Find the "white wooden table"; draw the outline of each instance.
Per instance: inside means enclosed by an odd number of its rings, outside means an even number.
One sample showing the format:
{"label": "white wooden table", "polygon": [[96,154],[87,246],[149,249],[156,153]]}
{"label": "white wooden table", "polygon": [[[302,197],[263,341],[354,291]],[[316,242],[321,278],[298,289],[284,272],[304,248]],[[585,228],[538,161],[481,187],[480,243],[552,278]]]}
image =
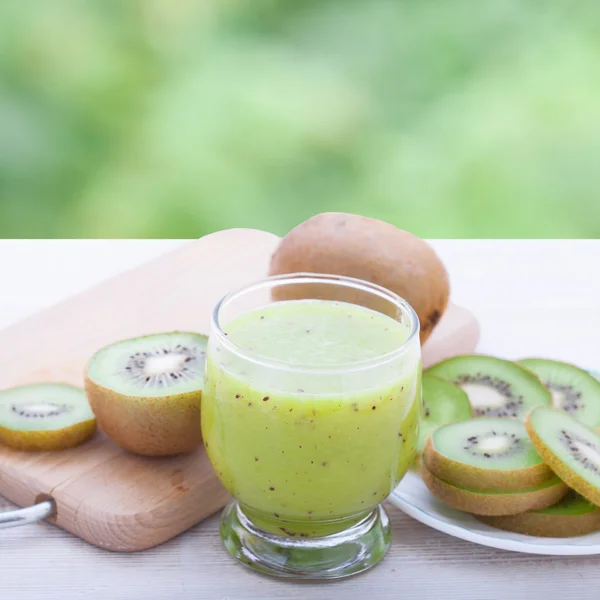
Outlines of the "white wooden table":
{"label": "white wooden table", "polygon": [[[431,530],[390,506],[394,531],[392,548],[383,562],[373,571],[344,581],[325,584],[284,582],[255,575],[232,562],[218,539],[218,517],[211,518],[163,546],[138,554],[113,554],[99,550],[46,523],[0,531],[0,600],[122,600],[316,598],[378,598],[486,600],[600,598],[600,556],[567,558],[523,555],[474,545]],[[472,309],[480,321],[483,335],[478,350],[510,358],[538,354],[575,362],[586,368],[600,368],[600,241],[432,241],[450,271],[454,301]],[[138,265],[185,242],[172,240],[134,241],[1,241],[0,246],[0,327],[4,327],[116,273]],[[0,510],[12,507],[0,497]]]}

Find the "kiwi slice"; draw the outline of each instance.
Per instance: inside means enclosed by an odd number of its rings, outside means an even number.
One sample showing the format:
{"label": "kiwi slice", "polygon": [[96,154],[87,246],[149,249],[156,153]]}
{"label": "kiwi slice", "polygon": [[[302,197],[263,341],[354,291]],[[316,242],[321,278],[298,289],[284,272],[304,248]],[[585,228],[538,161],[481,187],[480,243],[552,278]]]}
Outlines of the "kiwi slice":
{"label": "kiwi slice", "polygon": [[44,451],[59,450],[77,446],[91,437],[96,429],[96,422],[84,391],[71,385],[54,383],[43,383],[16,387],[0,391],[0,441],[13,448],[28,451]]}
{"label": "kiwi slice", "polygon": [[567,412],[585,424],[594,428],[600,426],[600,382],[588,372],[573,365],[567,363],[544,359],[534,358],[519,360],[519,364],[535,373],[544,385],[551,393],[554,406]]}
{"label": "kiwi slice", "polygon": [[517,492],[480,492],[452,485],[435,476],[429,469],[426,459],[421,461],[421,476],[426,486],[435,497],[452,507],[475,515],[494,516],[513,515],[532,510],[545,508],[559,502],[569,489],[559,478],[555,477],[539,486]]}
{"label": "kiwi slice", "polygon": [[482,355],[462,355],[441,362],[429,368],[427,372],[460,386],[467,394],[473,409],[474,416],[507,417],[523,419],[529,410],[534,406],[551,404],[551,394],[542,384],[536,375],[512,362],[494,357]]}
{"label": "kiwi slice", "polygon": [[570,487],[594,504],[600,506],[600,435],[562,410],[546,407],[538,407],[531,411],[525,422],[528,434],[539,453],[552,470]]}
{"label": "kiwi slice", "polygon": [[191,451],[201,445],[200,405],[203,382],[207,337],[199,334],[183,332],[175,332],[150,335],[121,341],[99,350],[89,361],[86,374],[86,390],[93,410],[99,425],[109,438],[125,449],[138,454],[153,456],[170,455]]}
{"label": "kiwi slice", "polygon": [[600,508],[589,502],[583,497],[571,490],[560,502],[547,508],[508,516],[478,516],[479,520],[491,526],[505,530],[532,536],[561,538],[585,535],[600,530]]}
{"label": "kiwi slice", "polygon": [[509,418],[484,417],[442,426],[435,430],[426,443],[424,453],[428,469],[437,477],[456,486],[478,491],[516,492],[541,485],[555,476],[552,470],[545,464],[528,437],[525,427],[522,422]]}
{"label": "kiwi slice", "polygon": [[440,425],[469,419],[472,415],[469,400],[466,394],[460,387],[432,375],[424,375],[422,379],[423,413],[421,424],[419,442],[419,453],[423,448],[426,440],[433,431]]}

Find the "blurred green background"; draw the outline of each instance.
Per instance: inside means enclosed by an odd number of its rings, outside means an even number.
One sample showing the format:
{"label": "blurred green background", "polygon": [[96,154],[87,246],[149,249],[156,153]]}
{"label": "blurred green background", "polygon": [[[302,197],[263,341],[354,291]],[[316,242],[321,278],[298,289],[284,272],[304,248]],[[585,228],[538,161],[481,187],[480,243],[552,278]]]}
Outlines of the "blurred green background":
{"label": "blurred green background", "polygon": [[315,213],[336,210],[382,218],[423,237],[600,237],[600,2],[377,0],[97,0],[3,0],[0,4],[0,236],[5,237],[197,237],[219,229],[241,226],[262,228],[281,234]]}

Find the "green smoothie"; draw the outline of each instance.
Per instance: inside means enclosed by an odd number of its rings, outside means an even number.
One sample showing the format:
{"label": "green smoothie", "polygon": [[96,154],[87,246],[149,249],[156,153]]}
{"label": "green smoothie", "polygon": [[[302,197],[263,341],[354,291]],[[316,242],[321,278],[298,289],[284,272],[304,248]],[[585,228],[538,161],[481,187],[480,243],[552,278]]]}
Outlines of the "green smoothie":
{"label": "green smoothie", "polygon": [[410,335],[410,325],[358,305],[334,301],[302,300],[275,303],[240,315],[222,327],[230,342],[252,352],[256,361],[214,341],[209,346],[202,406],[202,429],[205,446],[221,482],[238,501],[243,511],[260,527],[281,534],[305,537],[319,536],[347,527],[349,520],[360,519],[390,494],[415,458],[421,409],[421,366],[418,340],[400,356],[395,352]]}

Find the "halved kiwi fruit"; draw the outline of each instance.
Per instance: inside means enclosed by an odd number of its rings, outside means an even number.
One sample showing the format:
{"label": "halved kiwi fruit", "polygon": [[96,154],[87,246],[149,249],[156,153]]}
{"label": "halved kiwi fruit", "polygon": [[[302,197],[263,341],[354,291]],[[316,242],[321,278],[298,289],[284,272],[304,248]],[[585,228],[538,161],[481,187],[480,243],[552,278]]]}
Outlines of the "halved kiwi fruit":
{"label": "halved kiwi fruit", "polygon": [[519,360],[519,364],[535,373],[544,385],[551,393],[554,406],[567,412],[583,423],[593,428],[600,427],[600,382],[588,372],[573,365],[567,363],[544,359],[534,358]]}
{"label": "halved kiwi fruit", "polygon": [[525,422],[528,434],[539,453],[552,470],[570,487],[594,504],[600,506],[600,435],[562,410],[546,407],[538,407],[531,411]]}
{"label": "halved kiwi fruit", "polygon": [[421,475],[424,482],[432,494],[445,503],[454,508],[476,515],[498,516],[518,514],[530,510],[545,508],[558,502],[568,491],[567,487],[557,476],[537,487],[523,490],[519,492],[482,492],[454,486],[435,476],[429,469],[426,460],[421,460]]}
{"label": "halved kiwi fruit", "polygon": [[482,355],[462,355],[441,362],[429,368],[427,372],[460,386],[467,394],[473,409],[474,416],[507,417],[522,419],[532,407],[540,405],[550,405],[552,398],[550,393],[542,384],[536,375],[512,362],[494,357]]}
{"label": "halved kiwi fruit", "polygon": [[435,430],[426,443],[424,453],[429,470],[437,477],[456,486],[470,489],[474,491],[489,491],[516,492],[541,485],[554,477],[552,470],[545,464],[528,437],[525,427],[521,422],[510,418],[483,417],[443,426]]}
{"label": "halved kiwi fruit", "polygon": [[182,332],[173,332],[146,336],[121,341],[99,350],[88,362],[85,385],[92,409],[102,430],[121,447],[135,453],[152,456],[170,455],[191,451],[201,445],[200,406],[203,383],[207,337],[199,334]]}
{"label": "halved kiwi fruit", "polygon": [[544,509],[529,511],[517,515],[503,516],[476,516],[479,520],[493,527],[526,535],[532,536],[561,538],[585,535],[600,530],[600,508],[589,502],[584,498],[571,490],[563,499],[556,504]]}
{"label": "halved kiwi fruit", "polygon": [[15,449],[30,451],[44,451],[59,450],[77,446],[91,437],[96,429],[96,422],[84,391],[71,385],[54,383],[43,383],[16,387],[0,391],[0,441]]}
{"label": "halved kiwi fruit", "polygon": [[423,375],[422,382],[423,412],[419,440],[419,453],[423,448],[426,440],[433,431],[441,425],[468,419],[472,416],[471,407],[467,395],[460,387],[432,375]]}

